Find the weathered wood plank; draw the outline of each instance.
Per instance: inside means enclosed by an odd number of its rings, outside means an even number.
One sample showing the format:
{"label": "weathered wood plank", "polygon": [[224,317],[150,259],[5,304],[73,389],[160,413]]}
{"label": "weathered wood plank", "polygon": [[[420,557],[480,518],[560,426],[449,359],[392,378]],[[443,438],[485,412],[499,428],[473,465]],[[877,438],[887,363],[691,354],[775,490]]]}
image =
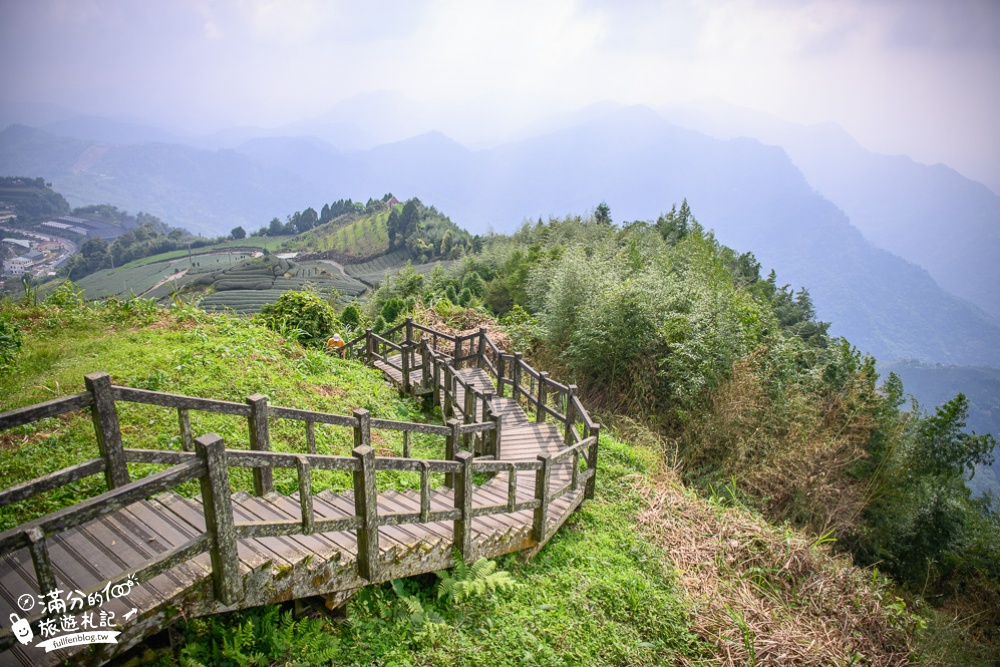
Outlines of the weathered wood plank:
{"label": "weathered wood plank", "polygon": [[195,459],[105,493],[100,496],[84,500],[76,504],[4,532],[0,534],[0,553],[10,551],[27,545],[25,531],[37,526],[46,534],[51,534],[111,513],[131,503],[170,489],[179,484],[200,476],[204,469],[203,464]]}
{"label": "weathered wood plank", "polygon": [[0,492],[0,507],[16,502],[65,485],[95,474],[105,471],[106,465],[104,459],[94,459],[49,474],[26,483],[10,487]]}
{"label": "weathered wood plank", "polygon": [[194,397],[183,395],[144,390],[120,386],[113,386],[113,393],[115,400],[200,411],[241,416],[250,416],[249,407],[244,404],[234,402]]}
{"label": "weathered wood plank", "polygon": [[128,462],[134,462],[154,464],[175,465],[196,459],[196,455],[192,452],[179,452],[159,450],[133,449],[125,449],[124,452],[125,457]]}
{"label": "weathered wood plank", "polygon": [[0,431],[5,430],[44,419],[87,407],[93,405],[93,394],[88,392],[54,399],[37,404],[7,411],[0,414]]}
{"label": "weathered wood plank", "polygon": [[272,418],[288,419],[307,422],[312,422],[328,424],[340,426],[352,427],[355,423],[353,418],[349,416],[332,414],[288,407],[273,406],[269,405],[267,408],[267,415]]}

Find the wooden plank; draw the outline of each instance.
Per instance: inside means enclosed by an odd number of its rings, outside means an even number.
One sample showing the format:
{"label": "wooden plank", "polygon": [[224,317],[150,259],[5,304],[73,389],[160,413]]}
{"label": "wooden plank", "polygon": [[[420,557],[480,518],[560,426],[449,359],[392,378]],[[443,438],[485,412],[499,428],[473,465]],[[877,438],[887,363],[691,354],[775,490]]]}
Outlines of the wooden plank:
{"label": "wooden plank", "polygon": [[[391,529],[398,531],[399,535],[407,545],[416,545],[422,543],[429,545],[434,541],[431,533],[421,523],[407,523],[394,526],[382,526],[383,530]],[[391,491],[379,496],[380,514],[383,510],[387,513],[410,513],[415,510],[402,501],[402,497],[393,497]]]}
{"label": "wooden plank", "polygon": [[39,403],[7,411],[0,414],[0,431],[5,430],[44,419],[93,405],[93,395],[89,392],[84,392]]}
{"label": "wooden plank", "polygon": [[[163,498],[162,501],[165,508],[172,514],[189,525],[197,532],[206,532],[205,523],[200,501],[186,499],[178,496],[177,498]],[[250,540],[245,541],[241,540],[236,543],[241,563],[247,570],[254,570],[270,562],[270,558],[264,555],[265,550],[259,548]]]}
{"label": "wooden plank", "polygon": [[[379,553],[385,553],[392,549],[393,546],[407,546],[408,542],[404,539],[397,539],[397,535],[388,532],[389,526],[378,527],[379,535],[379,542],[378,540]],[[335,495],[331,494],[325,498],[331,505],[343,511],[350,512],[353,505],[353,497],[348,497],[347,494],[339,495]]]}
{"label": "wooden plank", "polygon": [[0,492],[0,507],[16,502],[65,485],[97,473],[104,472],[107,466],[104,459],[98,458],[63,469],[25,483],[11,487]]}
{"label": "wooden plank", "polygon": [[105,493],[100,496],[85,500],[0,534],[0,552],[12,550],[24,545],[24,530],[37,525],[47,534],[55,533],[111,513],[131,503],[161,492],[199,475],[203,469],[201,462],[193,460]]}
{"label": "wooden plank", "polygon": [[[149,529],[157,535],[160,543],[169,548],[177,547],[200,535],[194,529],[187,525],[182,526],[167,510],[154,500],[142,501],[122,510],[128,514],[135,516],[141,511],[141,519]],[[201,579],[210,572],[210,567],[205,562],[209,558],[208,553],[190,560],[176,568],[181,578],[192,581]]]}
{"label": "wooden plank", "polygon": [[350,427],[354,425],[354,420],[351,416],[326,413],[301,409],[276,406],[267,406],[267,412],[268,416],[274,418],[297,420],[309,423],[311,422],[328,424],[340,426]]}
{"label": "wooden plank", "polygon": [[[317,516],[325,519],[342,518],[354,515],[353,509],[347,512],[344,511],[330,502],[330,497],[337,498],[329,489],[314,495],[314,506]],[[356,535],[355,531],[340,531],[338,532],[324,532],[323,535],[335,543],[342,552],[350,554],[351,558],[356,557],[357,551]]]}
{"label": "wooden plank", "polygon": [[[259,520],[266,521],[283,520],[293,520],[301,524],[301,517],[297,513],[290,515],[270,500],[275,497],[280,497],[280,494],[274,493],[266,499],[251,497],[246,498],[241,504],[242,508],[251,513]],[[310,555],[324,559],[329,558],[329,546],[325,541],[317,539],[311,535],[300,534],[277,538],[287,544],[303,556]]]}
{"label": "wooden plank", "polygon": [[[343,548],[331,537],[334,533],[324,532],[315,532],[307,537],[312,538],[313,550],[325,560],[329,560],[335,553],[339,553]],[[301,508],[296,495],[288,496],[276,493],[268,496],[267,500],[279,511],[283,512],[286,518],[293,518]],[[316,519],[329,518],[321,515],[315,506],[321,501],[313,495],[314,511]]]}
{"label": "wooden plank", "polygon": [[[259,537],[240,539],[246,541],[257,544],[256,548],[266,555],[276,566],[280,566],[293,564],[297,558],[294,548],[286,544],[281,537],[272,537],[263,536]],[[247,505],[253,496],[245,491],[240,491],[232,496],[232,513],[235,525],[257,521],[255,515],[247,509]]]}
{"label": "wooden plank", "polygon": [[234,402],[209,399],[117,386],[113,386],[115,400],[200,411],[241,416],[250,416],[248,405]]}

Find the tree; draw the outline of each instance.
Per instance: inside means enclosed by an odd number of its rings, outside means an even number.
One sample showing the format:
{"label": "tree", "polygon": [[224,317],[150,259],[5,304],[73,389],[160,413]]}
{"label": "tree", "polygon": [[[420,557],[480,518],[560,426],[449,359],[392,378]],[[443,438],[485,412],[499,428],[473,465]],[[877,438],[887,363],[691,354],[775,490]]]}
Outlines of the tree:
{"label": "tree", "polygon": [[242,226],[237,226],[231,230],[231,237],[236,240],[244,239],[246,236],[246,232]]}
{"label": "tree", "polygon": [[594,219],[596,223],[606,226],[610,226],[612,222],[609,205],[603,201],[596,207],[594,214]]}

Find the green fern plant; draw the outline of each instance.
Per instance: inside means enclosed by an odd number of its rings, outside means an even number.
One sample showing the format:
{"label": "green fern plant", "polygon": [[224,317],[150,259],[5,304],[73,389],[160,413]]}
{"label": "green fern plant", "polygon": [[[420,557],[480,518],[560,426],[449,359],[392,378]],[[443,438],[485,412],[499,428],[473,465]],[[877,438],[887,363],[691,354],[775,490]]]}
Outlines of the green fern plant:
{"label": "green fern plant", "polygon": [[495,562],[481,557],[469,567],[460,559],[456,559],[455,565],[452,571],[439,571],[435,573],[439,578],[437,595],[438,599],[445,598],[454,603],[460,603],[470,599],[480,598],[489,593],[503,592],[513,590],[517,585],[508,572],[502,570],[498,570]]}

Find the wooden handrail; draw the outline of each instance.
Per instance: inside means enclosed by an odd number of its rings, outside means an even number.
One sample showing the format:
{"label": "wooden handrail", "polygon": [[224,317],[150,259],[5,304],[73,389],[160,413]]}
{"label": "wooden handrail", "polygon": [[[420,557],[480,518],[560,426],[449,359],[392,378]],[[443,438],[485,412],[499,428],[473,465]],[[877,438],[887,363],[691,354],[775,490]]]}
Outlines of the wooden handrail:
{"label": "wooden handrail", "polygon": [[[229,606],[245,595],[236,545],[238,539],[349,530],[357,532],[357,576],[374,582],[385,575],[379,571],[379,526],[453,521],[454,546],[464,558],[472,558],[472,520],[493,514],[533,511],[532,540],[541,545],[548,539],[548,506],[568,493],[584,490],[573,502],[593,497],[600,430],[576,395],[576,386],[559,383],[531,367],[519,354],[505,355],[482,330],[475,334],[451,337],[408,320],[380,336],[369,331],[349,343],[355,351],[363,341],[367,359],[383,358],[378,349],[400,350],[403,369],[421,372],[420,383],[462,414],[464,420],[450,419],[446,426],[372,418],[365,409],[348,416],[270,405],[265,396],[255,395],[240,403],[113,386],[105,373],[86,376],[88,392],[0,414],[0,430],[90,406],[102,456],[0,492],[0,507],[103,471],[109,491],[0,534],[0,554],[28,547],[40,586],[56,583],[48,553],[46,536],[77,526],[193,479],[200,479],[207,531],[128,571],[149,578],[206,551],[211,554],[214,597]],[[552,455],[542,454],[534,461],[505,461],[500,450],[501,423],[496,402],[506,385],[513,388],[513,399],[534,405],[538,422],[551,417],[565,426],[564,448]],[[233,512],[228,469],[254,468],[257,493],[270,491],[272,468],[296,469],[301,519],[237,522]],[[123,448],[115,401],[150,404],[177,409],[185,452]],[[325,520],[314,513],[311,470],[340,470],[353,473],[355,513]],[[214,433],[192,440],[188,410],[199,410],[247,418],[252,450],[228,450]],[[416,472],[420,478],[420,511],[379,513],[376,473],[384,471]],[[269,418],[304,421],[310,450],[309,454],[270,451]],[[351,456],[316,455],[314,425],[318,423],[353,428],[355,446]],[[475,506],[473,499],[475,473],[508,473],[506,502]],[[446,460],[409,459],[408,439],[412,433],[446,436]],[[372,428],[403,432],[405,458],[375,456],[370,444]],[[498,395],[478,387],[455,372],[455,364],[473,360],[496,380]],[[431,511],[430,475],[442,473],[453,490],[454,507]],[[170,468],[135,482],[129,481],[127,463],[171,464]],[[424,338],[413,342],[414,330],[454,342],[454,355],[444,354]],[[554,490],[551,486],[554,466],[571,464],[571,478]],[[534,477],[534,497],[518,502],[518,484]],[[475,449],[492,460],[478,459],[461,442],[477,434]],[[465,404],[455,405],[458,386],[464,389]],[[403,333],[406,338],[399,344],[387,338]],[[484,422],[474,421],[482,409]]]}

